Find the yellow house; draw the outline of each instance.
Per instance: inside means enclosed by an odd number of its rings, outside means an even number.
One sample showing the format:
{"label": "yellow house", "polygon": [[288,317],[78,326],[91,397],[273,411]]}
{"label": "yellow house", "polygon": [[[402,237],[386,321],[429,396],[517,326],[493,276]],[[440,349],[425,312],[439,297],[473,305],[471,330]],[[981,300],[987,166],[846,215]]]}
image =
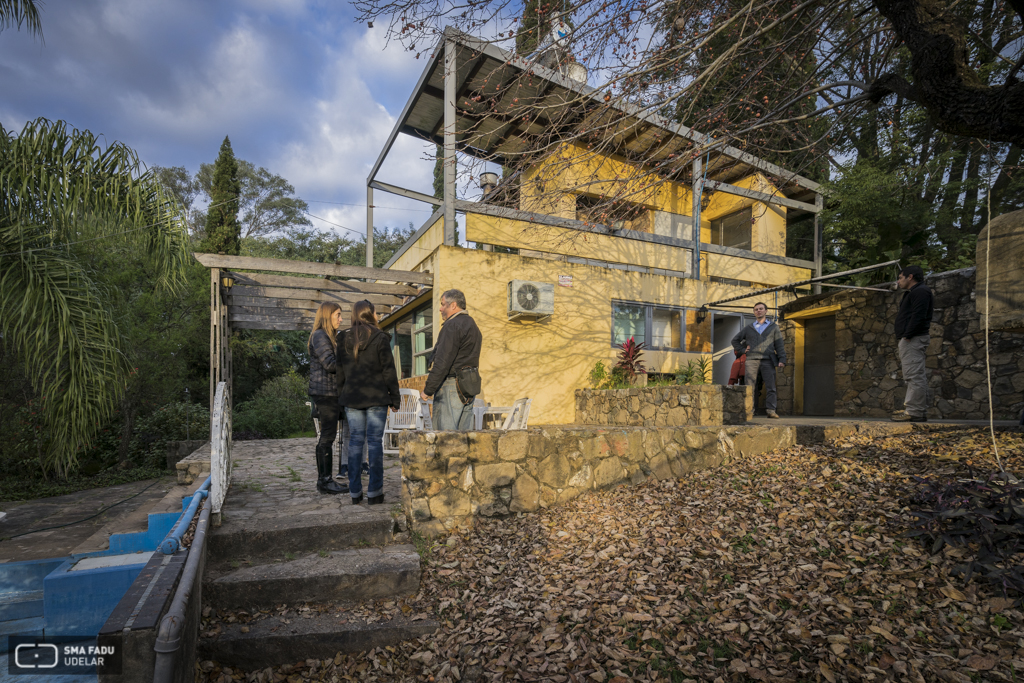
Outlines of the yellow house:
{"label": "yellow house", "polygon": [[[699,355],[713,355],[715,382],[725,383],[734,357],[729,342],[754,302],[748,299],[733,306],[707,304],[750,293],[755,288],[785,285],[820,275],[819,199],[816,183],[627,103],[614,102],[579,80],[579,69],[550,69],[514,57],[487,43],[447,29],[367,179],[367,263],[372,264],[373,191],[385,191],[436,205],[433,215],[392,258],[386,268],[432,273],[434,285],[392,312],[381,325],[392,334],[394,354],[404,385],[415,387],[423,383],[428,357],[440,328],[439,297],[446,289],[462,289],[485,342],[481,360],[484,400],[506,406],[517,398],[532,397],[531,424],[559,424],[573,421],[575,389],[588,386],[587,377],[599,360],[610,368],[621,343],[631,336],[646,344],[645,361],[650,372],[673,372]],[[377,180],[377,175],[399,132],[443,145],[445,192],[441,199]],[[456,197],[457,155],[523,169],[500,184],[495,174],[481,174],[483,195],[477,202]],[[787,215],[805,211],[815,215],[815,262],[786,257]],[[793,292],[781,291],[766,302],[772,310],[794,298]],[[455,242],[456,214],[464,232],[465,244]]]}

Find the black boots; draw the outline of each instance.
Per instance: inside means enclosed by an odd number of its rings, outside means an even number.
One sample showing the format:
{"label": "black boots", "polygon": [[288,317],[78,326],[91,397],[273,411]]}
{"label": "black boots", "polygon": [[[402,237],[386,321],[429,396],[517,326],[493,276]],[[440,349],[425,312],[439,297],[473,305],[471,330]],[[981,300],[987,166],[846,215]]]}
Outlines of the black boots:
{"label": "black boots", "polygon": [[333,457],[331,445],[322,445],[318,444],[316,448],[317,480],[317,489],[319,493],[334,494],[347,493],[349,489],[345,486],[340,485],[332,478],[332,465]]}
{"label": "black boots", "polygon": [[380,495],[366,498],[368,505],[376,505],[384,503],[384,495],[382,492]]}

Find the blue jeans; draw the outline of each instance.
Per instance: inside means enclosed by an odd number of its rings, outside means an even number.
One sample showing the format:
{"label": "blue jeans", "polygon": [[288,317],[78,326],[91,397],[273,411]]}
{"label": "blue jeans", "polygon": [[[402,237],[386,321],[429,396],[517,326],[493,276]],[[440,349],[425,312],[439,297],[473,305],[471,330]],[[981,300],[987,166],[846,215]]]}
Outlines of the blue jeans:
{"label": "blue jeans", "polygon": [[465,431],[474,429],[473,408],[473,401],[465,406],[459,398],[455,378],[447,378],[433,397],[432,425],[434,430],[438,431],[461,430]]}
{"label": "blue jeans", "polygon": [[388,410],[388,406],[376,406],[363,410],[349,408],[345,409],[350,432],[348,455],[348,465],[349,487],[351,497],[356,498],[362,495],[362,489],[360,459],[364,449],[364,444],[368,444],[369,480],[367,489],[367,497],[371,498],[383,495],[383,449],[382,438]]}

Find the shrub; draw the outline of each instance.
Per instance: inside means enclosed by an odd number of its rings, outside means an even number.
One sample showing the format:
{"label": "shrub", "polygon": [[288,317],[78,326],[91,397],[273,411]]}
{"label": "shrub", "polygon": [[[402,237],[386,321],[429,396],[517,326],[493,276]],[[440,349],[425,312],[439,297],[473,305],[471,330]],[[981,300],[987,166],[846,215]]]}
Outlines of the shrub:
{"label": "shrub", "polygon": [[676,383],[682,385],[696,385],[707,384],[711,382],[712,366],[712,362],[710,356],[700,356],[697,360],[692,359],[688,361],[686,367],[676,371]]}
{"label": "shrub", "polygon": [[642,359],[642,355],[645,343],[636,343],[634,337],[630,337],[621,345],[616,367],[612,370],[619,370],[622,376],[628,381],[632,381],[639,375],[646,374],[646,370]]}
{"label": "shrub", "polygon": [[[134,433],[130,446],[130,459],[141,466],[163,468],[166,464],[166,452],[168,442],[190,439],[209,439],[210,413],[206,407],[198,404],[182,402],[173,402],[159,407],[151,413],[139,418],[134,424]],[[111,447],[116,453],[116,444]]]}
{"label": "shrub", "polygon": [[953,568],[953,573],[963,575],[968,580],[974,575],[1002,589],[1005,594],[1011,592],[1024,593],[1024,565],[1018,563],[1024,548],[1024,484],[996,472],[976,478],[972,471],[970,479],[941,482],[915,477],[922,488],[910,501],[911,506],[919,509],[911,512],[918,519],[906,536],[915,537],[924,542],[931,553],[938,553],[946,544],[966,549],[966,561]]}
{"label": "shrub", "polygon": [[308,429],[310,425],[309,409],[304,403],[309,400],[307,393],[307,380],[293,371],[269,380],[258,389],[250,400],[236,406],[233,417],[233,428],[239,436],[258,434],[266,438],[284,438],[294,433]]}

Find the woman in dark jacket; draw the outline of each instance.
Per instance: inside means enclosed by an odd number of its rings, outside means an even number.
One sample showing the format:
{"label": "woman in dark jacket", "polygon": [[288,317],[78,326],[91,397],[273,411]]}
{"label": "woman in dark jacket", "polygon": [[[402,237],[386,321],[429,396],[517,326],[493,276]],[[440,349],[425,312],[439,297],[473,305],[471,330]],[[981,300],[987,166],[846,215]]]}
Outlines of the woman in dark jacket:
{"label": "woman in dark jacket", "polygon": [[360,461],[364,443],[368,443],[369,479],[367,490],[367,502],[371,505],[383,503],[383,432],[389,406],[396,411],[400,406],[400,392],[389,337],[379,329],[373,303],[364,300],[353,305],[352,325],[339,339],[339,376],[344,378],[339,393],[339,403],[344,407],[350,432],[349,453],[349,489],[353,504],[361,502],[363,497],[360,473]]}
{"label": "woman in dark jacket", "polygon": [[337,435],[340,411],[336,378],[337,362],[337,331],[342,319],[341,309],[336,303],[326,302],[321,304],[317,311],[312,332],[307,347],[310,359],[310,378],[308,392],[319,413],[320,427],[319,439],[316,447],[317,489],[320,493],[334,494],[345,493],[348,489],[338,484],[332,476],[333,443]]}

